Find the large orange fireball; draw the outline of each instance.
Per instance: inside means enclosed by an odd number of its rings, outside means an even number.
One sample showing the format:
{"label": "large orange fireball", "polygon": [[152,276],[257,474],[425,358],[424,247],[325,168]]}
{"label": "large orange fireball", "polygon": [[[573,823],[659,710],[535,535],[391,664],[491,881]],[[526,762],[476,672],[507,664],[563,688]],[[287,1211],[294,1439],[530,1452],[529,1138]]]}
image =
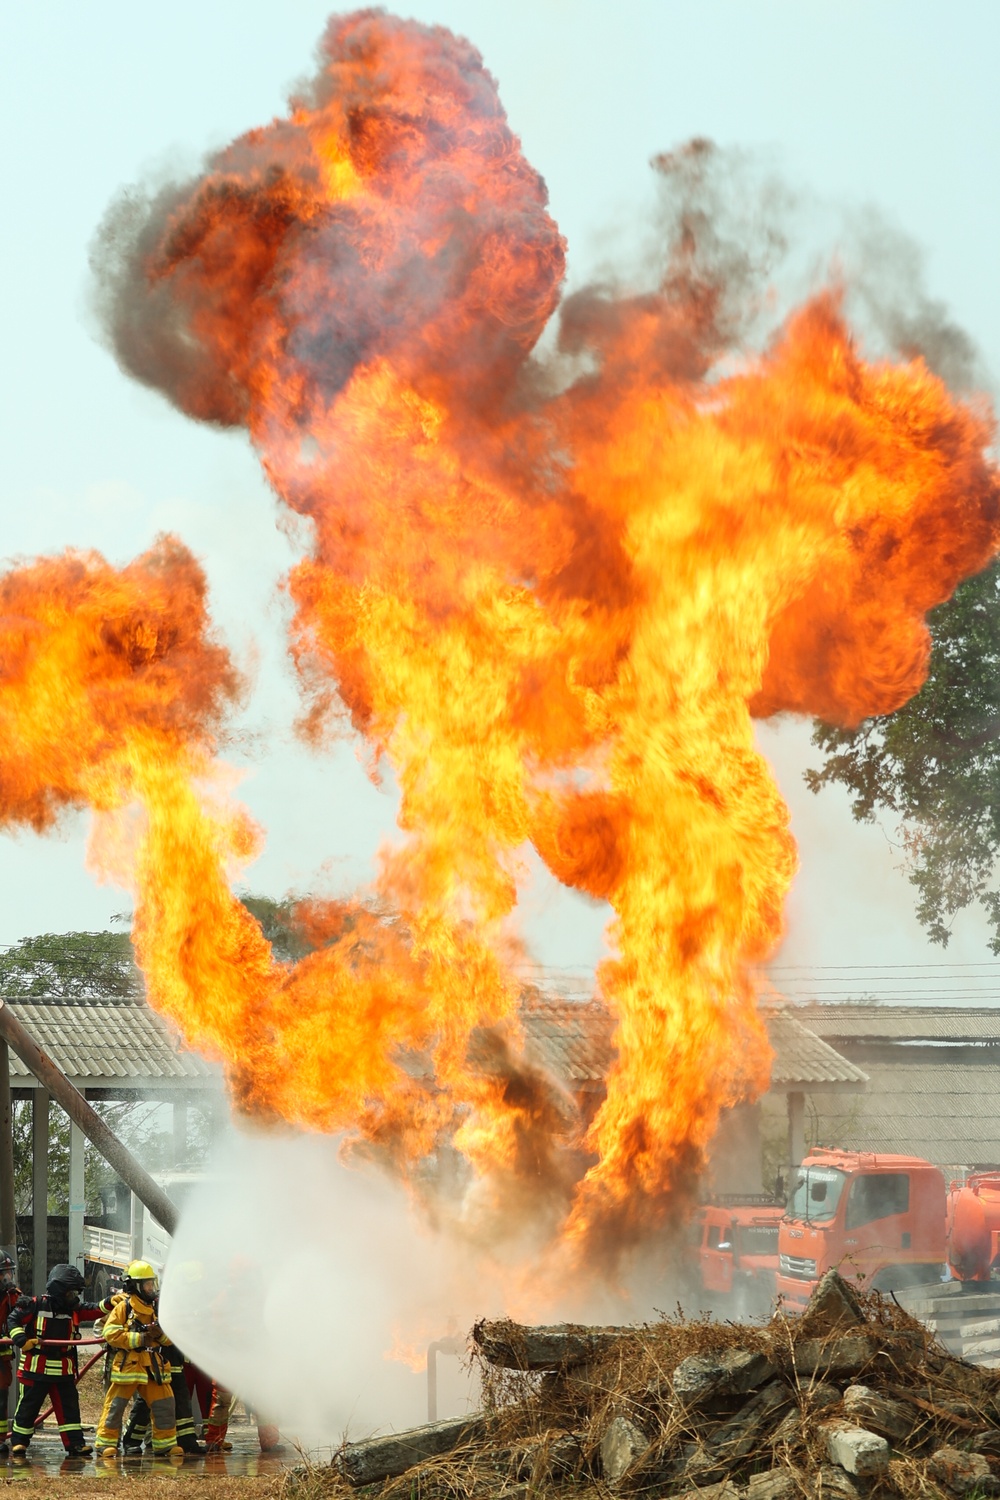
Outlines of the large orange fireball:
{"label": "large orange fireball", "polygon": [[[280,118],[210,158],[201,177],[113,210],[101,235],[101,286],[107,326],[119,361],[196,419],[246,426],[277,495],[312,524],[312,548],[287,581],[296,608],[292,644],[318,744],[338,709],[396,771],[406,844],[383,858],[377,888],[389,921],[360,906],[339,911],[335,939],[293,969],[275,965],[257,928],[227,892],[225,819],[168,767],[147,767],[136,790],[148,809],[135,941],[153,997],[196,1044],[224,1055],[243,1105],[315,1127],[358,1131],[407,1173],[449,1138],[485,1181],[535,1193],[577,1245],[622,1244],[654,1227],[700,1166],[721,1109],[764,1088],[770,1059],[749,976],[776,944],[796,859],[785,807],[753,740],[752,718],[789,710],[848,722],[894,709],[921,686],[929,650],[924,615],[996,550],[1000,517],[989,413],[956,400],[922,362],[866,363],[831,288],[793,313],[762,353],[733,345],[730,286],[698,252],[697,224],[685,221],[658,287],[640,296],[594,288],[562,304],[555,365],[532,352],[559,300],[565,253],[539,177],[525,161],[478,53],[448,32],[364,10],[329,22],[316,76]],[[562,1102],[518,1057],[517,996],[508,954],[524,846],[531,841],[560,881],[611,903],[613,953],[599,980],[617,1022],[617,1059],[586,1143],[592,1165],[576,1183],[560,1144],[569,1128]]]}

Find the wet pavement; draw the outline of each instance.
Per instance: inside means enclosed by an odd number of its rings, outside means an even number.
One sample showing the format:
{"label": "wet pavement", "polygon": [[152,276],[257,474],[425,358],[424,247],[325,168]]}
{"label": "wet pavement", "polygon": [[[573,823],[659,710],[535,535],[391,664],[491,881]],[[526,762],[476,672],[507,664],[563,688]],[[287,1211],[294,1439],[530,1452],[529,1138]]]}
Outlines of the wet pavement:
{"label": "wet pavement", "polygon": [[[278,1475],[285,1469],[303,1461],[303,1456],[292,1443],[283,1442],[280,1448],[265,1454],[260,1451],[255,1426],[230,1426],[229,1439],[233,1445],[231,1452],[180,1458],[154,1458],[151,1454],[138,1458],[126,1458],[120,1453],[109,1458],[68,1459],[57,1432],[44,1430],[33,1438],[26,1459],[0,1459],[0,1484],[39,1474],[62,1474],[99,1479],[111,1475],[138,1477],[227,1478]],[[86,1441],[94,1443],[93,1430],[85,1429]],[[316,1455],[319,1462],[328,1462],[330,1454]]]}

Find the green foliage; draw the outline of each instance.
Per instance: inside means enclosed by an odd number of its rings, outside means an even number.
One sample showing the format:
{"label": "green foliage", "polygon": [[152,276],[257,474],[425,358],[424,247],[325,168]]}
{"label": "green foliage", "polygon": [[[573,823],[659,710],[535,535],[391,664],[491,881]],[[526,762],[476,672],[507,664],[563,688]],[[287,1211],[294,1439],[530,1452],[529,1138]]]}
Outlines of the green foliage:
{"label": "green foliage", "polygon": [[246,894],[240,898],[243,905],[259,924],[266,939],[271,945],[275,959],[281,962],[295,962],[310,951],[310,945],[296,926],[294,921],[295,901],[287,899],[280,902],[265,896]]}
{"label": "green foliage", "polygon": [[946,946],[956,913],[978,901],[986,912],[993,934],[989,948],[1000,956],[1000,895],[996,865],[1000,850],[1000,560],[961,585],[953,597],[928,616],[933,641],[928,678],[922,691],[892,715],[866,720],[853,731],[817,723],[812,742],[826,753],[823,768],[806,772],[806,782],[814,793],[834,783],[850,791],[855,820],[873,822],[881,814],[891,814],[901,833],[910,880],[917,892],[917,915],[933,941]]}
{"label": "green foliage", "polygon": [[[13,1100],[12,1105],[12,1124],[14,1159],[14,1182],[15,1210],[17,1214],[30,1214],[32,1210],[32,1140],[31,1101]],[[53,1214],[64,1213],[68,1202],[69,1167],[69,1119],[60,1108],[50,1105],[49,1118],[48,1188],[48,1211]]]}
{"label": "green foliage", "polygon": [[130,938],[127,933],[100,932],[49,933],[25,938],[0,953],[0,998],[29,1001],[35,998],[64,999],[70,1001],[138,998],[143,994],[141,975],[135,964]]}

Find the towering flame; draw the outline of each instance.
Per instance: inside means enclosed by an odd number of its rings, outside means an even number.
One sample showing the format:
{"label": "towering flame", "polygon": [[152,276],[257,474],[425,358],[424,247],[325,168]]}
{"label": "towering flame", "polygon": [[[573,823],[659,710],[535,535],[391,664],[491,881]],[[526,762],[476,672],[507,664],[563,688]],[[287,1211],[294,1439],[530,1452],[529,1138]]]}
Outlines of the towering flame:
{"label": "towering flame", "polygon": [[[168,768],[141,788],[148,811],[136,939],[152,995],[196,1044],[224,1054],[243,1104],[320,1128],[354,1128],[406,1170],[451,1135],[483,1179],[539,1193],[577,1246],[620,1245],[652,1228],[699,1167],[722,1108],[764,1088],[770,1059],[750,976],[776,945],[795,858],[786,809],[754,744],[752,718],[787,711],[853,721],[894,709],[921,686],[929,650],[924,615],[998,546],[998,488],[990,413],[955,399],[921,361],[867,363],[846,325],[835,286],[797,310],[757,354],[735,339],[731,286],[701,252],[696,221],[684,218],[659,287],[639,296],[594,288],[563,301],[554,362],[532,352],[559,303],[565,247],[476,50],[447,31],[364,11],[330,20],[314,80],[282,117],[214,155],[199,178],[114,209],[102,230],[100,274],[107,326],[120,363],[198,420],[246,427],[277,495],[312,524],[310,551],[287,580],[295,608],[291,649],[311,706],[306,728],[318,744],[340,708],[399,781],[404,846],[383,856],[377,885],[389,922],[360,906],[333,912],[333,941],[292,969],[275,964],[257,927],[229,894],[224,867],[235,846],[225,818]],[[617,1059],[586,1143],[593,1165],[575,1185],[559,1143],[568,1128],[564,1105],[518,1057],[517,986],[509,964],[522,849],[530,841],[559,880],[612,905],[611,948],[599,985],[617,1020]],[[709,149],[697,143],[659,168],[682,174]],[[415,1055],[432,1059],[435,1089],[418,1076]]]}

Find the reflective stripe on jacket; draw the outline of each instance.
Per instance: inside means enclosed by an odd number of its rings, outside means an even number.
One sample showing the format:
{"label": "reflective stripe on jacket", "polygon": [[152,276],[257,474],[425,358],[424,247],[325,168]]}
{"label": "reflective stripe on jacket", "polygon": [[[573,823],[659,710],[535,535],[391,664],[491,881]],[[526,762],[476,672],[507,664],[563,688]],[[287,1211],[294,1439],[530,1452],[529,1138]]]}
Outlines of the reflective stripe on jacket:
{"label": "reflective stripe on jacket", "polygon": [[53,1310],[51,1295],[45,1294],[38,1297],[22,1295],[7,1320],[7,1333],[22,1352],[19,1379],[74,1377],[78,1370],[78,1351],[68,1344],[80,1338],[80,1325],[93,1322],[112,1308],[111,1298],[99,1304],[83,1303],[71,1311]]}
{"label": "reflective stripe on jacket", "polygon": [[[0,1294],[0,1332],[5,1332],[8,1319],[22,1296],[20,1289],[15,1286]],[[13,1345],[9,1343],[0,1343],[0,1359],[11,1359],[13,1355]]]}
{"label": "reflective stripe on jacket", "polygon": [[[114,1296],[111,1311],[104,1325],[103,1337],[114,1351],[109,1378],[112,1384],[168,1383],[170,1379],[169,1357],[160,1351],[169,1348],[170,1340],[159,1327],[154,1309],[135,1295],[119,1293]],[[156,1347],[144,1347],[146,1332],[153,1326]]]}

